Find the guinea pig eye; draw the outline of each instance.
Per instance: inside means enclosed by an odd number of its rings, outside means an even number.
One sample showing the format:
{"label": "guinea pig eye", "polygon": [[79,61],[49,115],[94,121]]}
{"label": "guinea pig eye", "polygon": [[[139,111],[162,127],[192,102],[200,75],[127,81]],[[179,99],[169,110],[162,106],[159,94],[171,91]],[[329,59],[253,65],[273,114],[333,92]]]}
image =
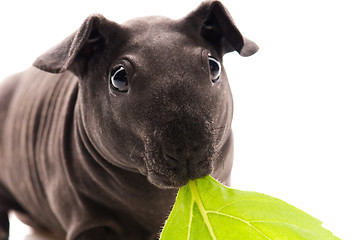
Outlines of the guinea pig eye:
{"label": "guinea pig eye", "polygon": [[121,64],[119,65],[117,65],[111,72],[110,81],[113,88],[121,92],[127,92],[128,90],[128,81],[127,74],[123,65]]}
{"label": "guinea pig eye", "polygon": [[218,60],[213,57],[210,56],[208,57],[209,61],[210,73],[211,81],[214,83],[218,81],[220,77],[221,71],[221,65]]}

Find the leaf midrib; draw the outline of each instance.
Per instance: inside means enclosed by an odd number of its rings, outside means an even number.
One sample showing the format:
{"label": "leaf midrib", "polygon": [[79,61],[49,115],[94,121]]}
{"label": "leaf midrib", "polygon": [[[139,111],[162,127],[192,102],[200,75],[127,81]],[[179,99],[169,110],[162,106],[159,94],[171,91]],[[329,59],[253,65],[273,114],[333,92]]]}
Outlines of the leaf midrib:
{"label": "leaf midrib", "polygon": [[249,222],[240,218],[235,217],[227,214],[222,213],[217,210],[218,211],[209,211],[205,210],[205,209],[199,194],[197,185],[195,180],[189,180],[189,185],[191,192],[192,197],[191,202],[191,215],[189,225],[188,240],[190,236],[190,227],[192,222],[193,214],[193,209],[194,201],[195,201],[197,205],[203,219],[212,238],[212,240],[217,240],[207,214],[209,213],[213,213],[226,216],[232,218],[236,219],[246,224],[250,227],[257,231],[259,233],[264,237],[271,240],[271,238],[270,238],[260,230],[254,226]]}
{"label": "leaf midrib", "polygon": [[213,231],[213,229],[208,218],[207,213],[207,212],[204,207],[199,194],[197,186],[195,180],[190,180],[189,182],[189,186],[191,191],[192,197],[193,198],[192,205],[194,204],[194,200],[195,201],[197,205],[203,219],[212,238],[212,240],[217,240],[217,239]]}

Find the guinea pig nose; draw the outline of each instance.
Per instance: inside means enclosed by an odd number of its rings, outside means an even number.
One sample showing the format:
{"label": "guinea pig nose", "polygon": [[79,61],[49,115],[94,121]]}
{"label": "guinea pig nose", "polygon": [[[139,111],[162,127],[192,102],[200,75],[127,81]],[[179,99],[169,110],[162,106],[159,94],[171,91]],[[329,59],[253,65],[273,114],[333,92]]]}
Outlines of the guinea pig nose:
{"label": "guinea pig nose", "polygon": [[164,158],[168,164],[168,166],[174,169],[183,168],[190,164],[194,165],[193,164],[197,165],[197,163],[203,159],[204,151],[199,145],[194,144],[193,146],[186,146],[188,147],[183,146],[182,148],[169,146],[163,150],[163,154]]}
{"label": "guinea pig nose", "polygon": [[179,157],[175,157],[173,154],[173,156],[167,153],[164,153],[164,157],[168,163],[170,167],[176,169],[174,168],[179,168],[182,164],[182,159],[179,159]]}

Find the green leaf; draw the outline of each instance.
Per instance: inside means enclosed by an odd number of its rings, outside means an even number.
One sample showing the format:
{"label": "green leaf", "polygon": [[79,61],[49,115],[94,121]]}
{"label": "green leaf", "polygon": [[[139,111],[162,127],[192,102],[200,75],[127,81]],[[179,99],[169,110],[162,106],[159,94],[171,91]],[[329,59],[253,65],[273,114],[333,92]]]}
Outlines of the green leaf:
{"label": "green leaf", "polygon": [[318,220],[298,209],[278,199],[262,194],[254,192],[248,192],[231,189],[222,185],[211,177],[209,176],[195,180],[190,180],[188,184],[179,190],[175,204],[171,213],[163,229],[160,240],[186,240],[190,239],[199,240],[217,239],[258,240],[333,240],[339,239],[330,232],[322,227],[322,223]]}

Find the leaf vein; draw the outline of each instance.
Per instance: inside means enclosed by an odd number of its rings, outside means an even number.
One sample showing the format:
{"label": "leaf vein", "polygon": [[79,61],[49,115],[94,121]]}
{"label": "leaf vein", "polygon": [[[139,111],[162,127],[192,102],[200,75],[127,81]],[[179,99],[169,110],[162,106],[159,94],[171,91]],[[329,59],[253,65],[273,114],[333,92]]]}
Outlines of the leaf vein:
{"label": "leaf vein", "polygon": [[312,230],[311,229],[307,229],[298,225],[290,223],[277,221],[264,221],[258,220],[255,220],[251,221],[248,222],[252,223],[273,223],[280,224],[293,227],[294,228],[298,229],[304,232],[309,232],[307,233],[313,234]]}
{"label": "leaf vein", "polygon": [[241,202],[243,200],[237,200],[233,201],[223,206],[216,210],[217,212],[220,211],[225,208],[237,202]]}
{"label": "leaf vein", "polygon": [[258,232],[267,239],[269,240],[273,240],[270,238],[264,233],[260,230],[254,226],[248,221],[245,220],[238,217],[237,217],[227,214],[216,211],[206,211],[207,213],[214,214],[222,215],[227,217],[235,219],[244,223],[251,227],[253,229],[257,231]]}
{"label": "leaf vein", "polygon": [[233,201],[223,206],[216,210],[217,211],[219,211],[233,204],[240,202],[254,202],[269,203],[274,203],[274,201],[270,201],[261,199],[240,199]]}
{"label": "leaf vein", "polygon": [[212,240],[217,240],[217,239],[213,231],[213,229],[210,223],[207,215],[207,211],[205,209],[202,202],[198,191],[197,186],[194,180],[190,180],[189,183],[192,195],[194,198],[200,212],[205,223],[212,238]]}
{"label": "leaf vein", "polygon": [[191,239],[190,238],[191,232],[191,228],[193,216],[193,212],[194,202],[195,201],[194,198],[193,193],[191,199],[190,215],[189,223],[188,227],[188,231],[187,240]]}

